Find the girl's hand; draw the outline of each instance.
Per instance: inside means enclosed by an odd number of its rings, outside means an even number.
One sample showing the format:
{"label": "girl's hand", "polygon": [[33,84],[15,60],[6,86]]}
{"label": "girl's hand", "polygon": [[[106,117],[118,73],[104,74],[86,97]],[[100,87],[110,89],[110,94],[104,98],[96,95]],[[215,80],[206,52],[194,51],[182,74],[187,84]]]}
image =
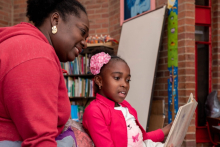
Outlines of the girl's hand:
{"label": "girl's hand", "polygon": [[172,143],[169,147],[174,147]]}
{"label": "girl's hand", "polygon": [[[164,134],[164,136],[167,136],[168,135],[173,123],[172,121],[171,123],[166,126],[163,128],[162,129],[162,130]],[[171,145],[171,147],[172,147],[172,146]]]}

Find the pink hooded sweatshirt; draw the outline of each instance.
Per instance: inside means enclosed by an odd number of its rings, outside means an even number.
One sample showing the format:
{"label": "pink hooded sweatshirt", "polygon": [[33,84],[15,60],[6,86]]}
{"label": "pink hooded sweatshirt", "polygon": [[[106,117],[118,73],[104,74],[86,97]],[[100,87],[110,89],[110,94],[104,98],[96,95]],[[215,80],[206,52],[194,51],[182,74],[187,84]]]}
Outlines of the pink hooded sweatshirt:
{"label": "pink hooded sweatshirt", "polygon": [[45,36],[34,26],[28,23],[23,23],[10,27],[0,28],[0,141],[6,140],[13,141],[23,141],[22,147],[58,147],[55,139],[61,132],[70,115],[70,104],[59,60],[53,47],[49,43]]}

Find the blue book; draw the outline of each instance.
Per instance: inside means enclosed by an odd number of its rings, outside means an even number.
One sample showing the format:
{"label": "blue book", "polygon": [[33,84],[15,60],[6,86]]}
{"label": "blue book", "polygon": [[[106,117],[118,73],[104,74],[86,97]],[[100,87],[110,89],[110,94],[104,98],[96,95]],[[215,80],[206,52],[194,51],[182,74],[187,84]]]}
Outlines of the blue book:
{"label": "blue book", "polygon": [[78,105],[71,105],[71,118],[76,121],[78,122],[79,121],[78,112]]}

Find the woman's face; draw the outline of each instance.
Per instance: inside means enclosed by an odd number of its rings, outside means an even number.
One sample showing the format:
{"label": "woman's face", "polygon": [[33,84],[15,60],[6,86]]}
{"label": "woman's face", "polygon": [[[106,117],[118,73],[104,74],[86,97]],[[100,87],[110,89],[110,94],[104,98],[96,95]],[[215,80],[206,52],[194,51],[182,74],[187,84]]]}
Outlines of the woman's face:
{"label": "woman's face", "polygon": [[51,41],[54,48],[58,57],[61,62],[72,61],[77,57],[82,50],[83,49],[87,47],[86,42],[87,41],[85,41],[88,36],[89,28],[89,21],[87,15],[82,11],[80,11],[80,17],[78,17],[74,15],[66,15],[66,19],[64,22],[61,17],[56,25],[57,29],[57,33],[55,34],[51,34]]}

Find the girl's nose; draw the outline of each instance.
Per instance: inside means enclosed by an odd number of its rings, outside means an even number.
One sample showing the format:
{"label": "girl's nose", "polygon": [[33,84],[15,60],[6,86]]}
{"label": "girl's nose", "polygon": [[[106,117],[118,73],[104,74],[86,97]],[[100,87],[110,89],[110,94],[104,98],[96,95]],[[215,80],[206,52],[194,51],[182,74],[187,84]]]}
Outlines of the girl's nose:
{"label": "girl's nose", "polygon": [[127,81],[123,81],[121,84],[121,87],[127,87],[129,85],[125,82]]}

